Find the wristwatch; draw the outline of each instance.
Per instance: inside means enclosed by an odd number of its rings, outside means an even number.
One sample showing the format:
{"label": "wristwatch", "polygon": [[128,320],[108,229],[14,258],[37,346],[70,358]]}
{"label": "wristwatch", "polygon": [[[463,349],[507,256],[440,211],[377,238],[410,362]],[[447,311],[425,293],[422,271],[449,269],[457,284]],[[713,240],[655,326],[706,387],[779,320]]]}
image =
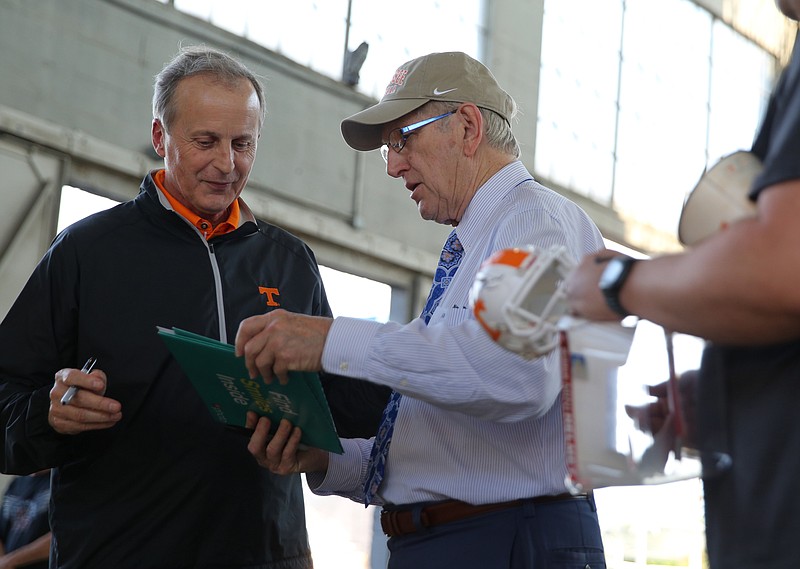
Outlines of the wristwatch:
{"label": "wristwatch", "polygon": [[609,260],[599,280],[598,285],[603,294],[607,304],[612,310],[623,317],[629,316],[631,314],[621,305],[619,297],[621,290],[637,259],[623,255],[618,255]]}

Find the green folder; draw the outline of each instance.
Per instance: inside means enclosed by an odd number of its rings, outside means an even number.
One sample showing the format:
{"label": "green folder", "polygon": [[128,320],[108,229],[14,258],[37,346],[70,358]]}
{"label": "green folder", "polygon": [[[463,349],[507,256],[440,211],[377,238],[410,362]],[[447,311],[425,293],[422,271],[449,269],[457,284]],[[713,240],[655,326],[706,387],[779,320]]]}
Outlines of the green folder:
{"label": "green folder", "polygon": [[197,391],[215,420],[233,428],[245,428],[247,411],[255,411],[258,415],[270,417],[274,430],[284,417],[302,430],[301,444],[342,454],[343,450],[317,373],[290,371],[288,384],[282,385],[276,378],[268,385],[260,376],[251,380],[243,359],[235,355],[234,346],[213,339],[176,328],[169,329],[158,327],[158,333],[174,356]]}

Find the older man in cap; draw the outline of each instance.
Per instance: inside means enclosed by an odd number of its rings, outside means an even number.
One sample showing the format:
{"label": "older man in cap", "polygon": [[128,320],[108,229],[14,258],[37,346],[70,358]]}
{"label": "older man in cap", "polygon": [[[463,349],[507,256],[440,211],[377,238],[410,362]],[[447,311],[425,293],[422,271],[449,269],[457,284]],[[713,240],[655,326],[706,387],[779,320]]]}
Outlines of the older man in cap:
{"label": "older man in cap", "polygon": [[237,335],[237,352],[245,355],[251,373],[286,378],[286,370],[326,370],[388,386],[395,390],[376,438],[343,440],[343,456],[312,449],[298,450],[299,430],[284,422],[270,440],[268,420],[260,418],[249,447],[259,463],[277,473],[307,472],[309,485],[317,494],[334,494],[383,507],[382,525],[389,538],[390,568],[485,568],[606,567],[593,496],[568,494],[558,354],[528,360],[499,346],[482,330],[469,307],[469,292],[482,262],[498,250],[531,243],[542,248],[561,245],[576,259],[603,245],[598,229],[578,206],[536,182],[519,159],[520,149],[510,126],[517,106],[484,65],[463,53],[435,53],[404,63],[394,74],[380,103],[342,121],[343,139],[357,151],[381,150],[389,176],[402,179],[422,218],[455,227],[446,241],[425,311],[407,325],[343,318],[318,318],[278,311],[244,320]]}

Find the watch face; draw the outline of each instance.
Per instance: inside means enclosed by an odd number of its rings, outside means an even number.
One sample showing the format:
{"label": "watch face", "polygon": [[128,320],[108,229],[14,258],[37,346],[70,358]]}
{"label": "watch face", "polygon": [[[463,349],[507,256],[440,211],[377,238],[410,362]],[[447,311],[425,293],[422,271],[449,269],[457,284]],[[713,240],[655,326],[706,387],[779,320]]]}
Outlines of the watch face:
{"label": "watch face", "polygon": [[599,287],[602,289],[606,289],[613,286],[617,283],[625,269],[625,264],[620,258],[613,258],[608,262],[606,267],[603,272],[599,281]]}

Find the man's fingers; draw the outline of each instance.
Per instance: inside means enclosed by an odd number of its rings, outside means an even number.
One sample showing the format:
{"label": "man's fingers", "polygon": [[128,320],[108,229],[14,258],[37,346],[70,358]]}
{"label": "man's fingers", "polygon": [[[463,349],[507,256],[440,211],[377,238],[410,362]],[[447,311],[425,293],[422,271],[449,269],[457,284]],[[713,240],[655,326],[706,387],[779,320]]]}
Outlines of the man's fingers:
{"label": "man's fingers", "polygon": [[266,448],[266,455],[270,465],[275,465],[279,464],[283,458],[287,442],[291,434],[292,426],[288,420],[282,419],[275,433]]}
{"label": "man's fingers", "polygon": [[245,428],[249,429],[254,430],[259,419],[259,416],[255,412],[251,411],[247,411],[246,415],[246,419]]}
{"label": "man's fingers", "polygon": [[269,437],[269,420],[263,417],[259,421],[248,445],[248,450],[256,459],[259,465],[276,474],[285,475],[299,472],[299,466],[297,454],[299,444],[302,434],[299,428],[295,427],[287,420],[283,418],[273,436]]}
{"label": "man's fingers", "polygon": [[289,423],[290,435],[284,447],[282,455],[282,459],[287,462],[290,461],[296,464],[297,460],[297,454],[302,432],[299,427],[294,427]]}
{"label": "man's fingers", "polygon": [[266,335],[262,333],[254,335],[245,343],[241,347],[243,357],[251,379],[263,374],[261,372],[264,363],[268,363],[268,355],[264,349],[266,342]]}
{"label": "man's fingers", "polygon": [[245,346],[263,327],[263,321],[266,315],[258,315],[243,320],[239,325],[235,340],[235,354],[240,357],[245,355]]}
{"label": "man's fingers", "polygon": [[642,405],[625,405],[626,414],[635,422],[636,428],[644,432],[654,433],[659,431],[662,427],[666,419],[670,415],[665,401],[661,399],[655,402]]}
{"label": "man's fingers", "polygon": [[[265,383],[269,384],[273,382],[274,372],[273,367],[275,362],[272,350],[263,349],[266,344],[266,340],[258,349],[255,356],[248,356],[252,362],[253,369],[256,371],[256,374],[261,376]],[[250,346],[248,343],[248,350]]]}
{"label": "man's fingers", "polygon": [[267,315],[260,315],[246,319],[240,323],[235,340],[235,354],[239,357],[244,357],[246,367],[251,379],[257,377],[260,373],[258,365],[255,358],[260,355],[266,342],[266,336],[261,333],[264,328],[264,322]]}
{"label": "man's fingers", "polygon": [[294,474],[300,472],[299,466],[298,447],[302,433],[299,427],[294,427],[288,421],[283,419],[276,435],[280,444],[276,446],[276,453],[280,450],[280,454],[274,458],[274,465],[270,468],[272,472],[282,475]]}
{"label": "man's fingers", "polygon": [[62,393],[72,386],[102,394],[105,390],[106,384],[106,374],[100,370],[95,370],[88,374],[82,372],[76,369],[61,369],[55,375],[55,385],[59,384],[63,385]]}
{"label": "man's fingers", "polygon": [[647,388],[648,394],[655,397],[666,397],[668,392],[668,382],[665,381],[655,385],[648,385]]}
{"label": "man's fingers", "polygon": [[[87,431],[105,429],[109,428],[117,424],[122,418],[120,402],[104,398],[88,391],[80,390],[73,400],[70,405],[62,405],[59,400],[51,402],[48,420],[53,429],[62,434],[76,434]],[[97,399],[102,400],[94,407],[85,404],[87,400],[94,404]]]}
{"label": "man's fingers", "polygon": [[250,318],[241,323],[236,340],[236,354],[245,358],[245,364],[252,379],[260,375],[266,383],[271,383],[273,376],[274,354],[275,350],[269,347],[270,335],[270,322],[275,318],[267,318],[279,311],[268,314]]}
{"label": "man's fingers", "polygon": [[[48,423],[60,434],[76,434],[87,431],[111,428],[122,419],[122,407],[120,402],[104,397],[107,381],[105,373],[98,369],[88,374],[76,369],[61,369],[55,374],[53,386],[50,391],[50,407],[48,413]],[[70,387],[78,388],[68,406],[62,404],[61,399]]]}
{"label": "man's fingers", "polygon": [[280,385],[286,385],[289,380],[288,370],[284,369],[272,368],[271,372],[274,376],[278,378]]}
{"label": "man's fingers", "polygon": [[254,457],[260,466],[267,466],[266,461],[266,448],[269,441],[271,422],[267,417],[260,417],[257,422],[253,433],[248,444],[247,449]]}

